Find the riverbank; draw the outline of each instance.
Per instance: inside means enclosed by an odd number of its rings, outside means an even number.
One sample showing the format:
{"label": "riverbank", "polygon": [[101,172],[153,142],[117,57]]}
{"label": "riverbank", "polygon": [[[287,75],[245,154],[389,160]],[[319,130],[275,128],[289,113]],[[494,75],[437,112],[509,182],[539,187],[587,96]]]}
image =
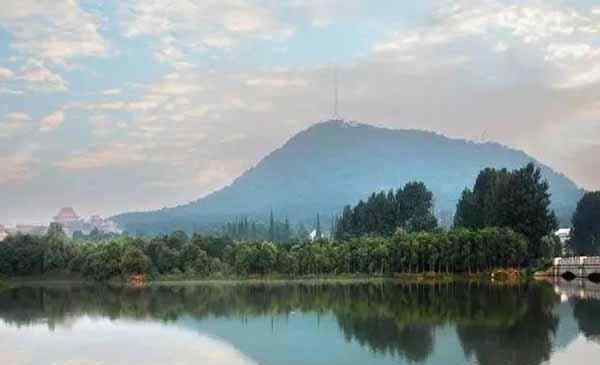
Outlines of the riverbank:
{"label": "riverbank", "polygon": [[310,275],[293,277],[277,274],[224,277],[220,276],[210,277],[196,277],[185,275],[163,275],[155,277],[146,277],[114,278],[110,280],[101,282],[85,279],[78,275],[60,274],[11,278],[4,285],[41,285],[98,284],[140,286],[167,285],[201,285],[205,284],[216,285],[232,284],[237,285],[243,284],[256,285],[272,284],[276,285],[285,284],[340,284],[393,282],[401,284],[445,284],[461,282],[498,283],[521,283],[533,279],[518,270],[494,270],[496,271],[469,274],[465,273],[458,274],[429,272],[423,273],[398,273],[391,275],[344,274],[336,275]]}
{"label": "riverbank", "polygon": [[434,272],[412,273],[395,273],[391,275],[344,274],[330,275],[308,275],[291,277],[286,275],[276,274],[224,277],[220,276],[214,277],[205,277],[197,278],[184,275],[164,275],[148,280],[149,283],[226,283],[230,282],[237,283],[271,283],[288,282],[292,283],[297,282],[329,282],[333,283],[346,282],[363,282],[392,281],[410,284],[414,283],[433,284],[457,282],[522,282],[533,278],[524,271],[513,269],[499,269],[495,270],[477,273],[440,273]]}

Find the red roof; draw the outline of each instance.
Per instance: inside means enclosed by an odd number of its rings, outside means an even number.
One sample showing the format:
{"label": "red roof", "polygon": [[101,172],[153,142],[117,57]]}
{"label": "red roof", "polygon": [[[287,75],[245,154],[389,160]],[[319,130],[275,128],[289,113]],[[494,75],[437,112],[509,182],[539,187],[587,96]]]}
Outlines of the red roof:
{"label": "red roof", "polygon": [[73,208],[69,207],[65,207],[60,210],[58,214],[54,218],[55,221],[60,221],[75,220],[79,219],[78,215],[75,212]]}

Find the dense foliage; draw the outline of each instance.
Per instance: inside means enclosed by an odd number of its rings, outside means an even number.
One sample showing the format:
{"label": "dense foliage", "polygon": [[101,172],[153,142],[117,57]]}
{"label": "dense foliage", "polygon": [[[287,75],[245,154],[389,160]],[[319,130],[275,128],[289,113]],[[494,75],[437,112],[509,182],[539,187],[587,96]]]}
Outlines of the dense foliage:
{"label": "dense foliage", "polygon": [[307,228],[303,224],[299,224],[297,227],[293,227],[287,218],[282,221],[275,218],[274,213],[271,211],[268,224],[245,217],[240,217],[233,221],[226,223],[223,229],[223,234],[236,240],[267,241],[285,243],[295,240],[305,240],[310,236]]}
{"label": "dense foliage", "polygon": [[572,220],[573,227],[571,236],[570,245],[575,253],[579,255],[600,255],[600,191],[595,192],[589,192],[585,194],[578,204]]}
{"label": "dense foliage", "polygon": [[543,238],[553,233],[557,228],[557,221],[554,213],[550,208],[550,196],[548,182],[542,179],[541,170],[531,163],[520,169],[511,171],[505,169],[499,170],[488,168],[482,171],[477,178],[473,189],[465,189],[458,203],[455,218],[455,226],[473,229],[480,229],[486,227],[508,227],[524,235],[529,241],[527,256],[530,259],[539,259],[545,255],[545,244]]}
{"label": "dense foliage", "polygon": [[399,228],[409,232],[426,231],[431,231],[437,227],[437,222],[433,213],[433,194],[422,182],[412,182],[406,184],[403,188],[386,192],[373,193],[366,202],[361,200],[355,207],[345,206],[342,215],[337,221],[335,229],[335,235],[337,239],[345,239],[367,235],[391,236]]}
{"label": "dense foliage", "polygon": [[264,241],[234,241],[228,238],[194,235],[190,238],[182,232],[151,238],[135,238],[124,236],[105,242],[81,242],[68,239],[60,230],[52,229],[47,235],[39,237],[24,235],[10,236],[0,246],[0,275],[13,276],[40,275],[55,272],[67,272],[95,280],[107,280],[135,274],[148,274],[155,277],[173,275],[192,278],[223,277],[277,274],[292,277],[311,275],[360,274],[390,275],[396,273],[416,273],[427,272],[450,273],[472,273],[502,267],[520,267],[527,252],[527,241],[523,236],[505,228],[486,228],[479,230],[460,229],[448,232],[423,232],[407,233],[400,231],[390,237],[363,237],[342,241],[321,240],[280,244]]}

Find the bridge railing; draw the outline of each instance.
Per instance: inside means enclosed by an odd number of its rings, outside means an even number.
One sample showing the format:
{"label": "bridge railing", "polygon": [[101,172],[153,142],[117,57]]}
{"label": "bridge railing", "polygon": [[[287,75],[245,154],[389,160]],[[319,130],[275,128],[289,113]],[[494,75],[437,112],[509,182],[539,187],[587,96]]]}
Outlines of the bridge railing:
{"label": "bridge railing", "polygon": [[577,257],[563,257],[554,259],[554,266],[562,266],[585,265],[589,265],[600,266],[600,257],[592,257],[581,256]]}
{"label": "bridge railing", "polygon": [[587,265],[600,266],[600,257],[586,257],[584,260],[584,265]]}
{"label": "bridge railing", "polygon": [[557,266],[563,266],[570,265],[568,266],[575,265],[581,265],[582,262],[581,257],[564,257],[560,258],[555,258],[554,261],[554,265]]}

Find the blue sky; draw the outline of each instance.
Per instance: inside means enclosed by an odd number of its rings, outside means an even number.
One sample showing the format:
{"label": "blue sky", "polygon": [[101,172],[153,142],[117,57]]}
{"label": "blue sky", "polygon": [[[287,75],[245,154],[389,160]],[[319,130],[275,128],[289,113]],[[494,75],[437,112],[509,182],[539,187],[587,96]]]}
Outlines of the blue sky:
{"label": "blue sky", "polygon": [[600,4],[590,0],[571,1],[447,0],[418,1],[302,0],[275,1],[225,0],[129,0],[125,1],[25,0],[7,2],[0,14],[0,224],[47,221],[61,206],[70,205],[82,214],[108,215],[124,211],[151,209],[187,202],[225,185],[295,133],[331,116],[333,67],[338,67],[342,115],[349,119],[392,127],[434,130],[452,137],[493,140],[525,150],[588,189],[599,189],[600,85]]}

